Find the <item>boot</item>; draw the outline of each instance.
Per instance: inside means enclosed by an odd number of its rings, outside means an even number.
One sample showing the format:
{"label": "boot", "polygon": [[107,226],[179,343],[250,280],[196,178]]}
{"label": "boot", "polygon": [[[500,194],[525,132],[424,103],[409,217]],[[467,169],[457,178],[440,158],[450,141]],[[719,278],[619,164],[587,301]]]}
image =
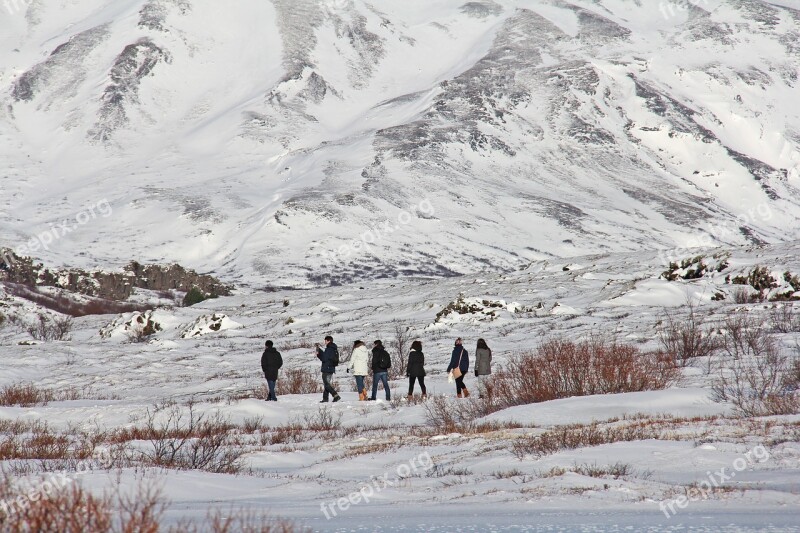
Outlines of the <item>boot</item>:
{"label": "boot", "polygon": [[362,390],[362,391],[359,395],[359,401],[366,401],[367,399],[367,395],[366,390]]}
{"label": "boot", "polygon": [[333,401],[334,403],[340,401],[341,399],[339,395],[338,394],[334,396]]}
{"label": "boot", "polygon": [[407,400],[409,403],[412,402],[413,398],[413,395],[412,394],[408,394],[407,399]]}
{"label": "boot", "polygon": [[467,388],[465,387],[461,390],[463,390],[463,394],[464,398],[468,398],[470,395],[470,394]]}
{"label": "boot", "polygon": [[457,393],[457,396],[458,398],[462,398],[462,396],[463,398],[462,393],[458,392],[460,393]]}
{"label": "boot", "polygon": [[427,398],[427,394],[428,393],[424,392],[421,395],[421,399],[424,400]]}

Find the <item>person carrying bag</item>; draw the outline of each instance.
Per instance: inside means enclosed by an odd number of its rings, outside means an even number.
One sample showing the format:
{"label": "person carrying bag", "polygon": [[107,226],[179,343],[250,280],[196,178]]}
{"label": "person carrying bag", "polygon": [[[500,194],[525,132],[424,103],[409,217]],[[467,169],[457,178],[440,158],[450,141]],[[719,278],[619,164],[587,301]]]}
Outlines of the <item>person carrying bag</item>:
{"label": "person carrying bag", "polygon": [[470,393],[464,384],[463,380],[469,369],[469,358],[468,353],[463,347],[461,338],[457,338],[455,344],[447,371],[452,377],[456,384],[457,398],[469,397]]}

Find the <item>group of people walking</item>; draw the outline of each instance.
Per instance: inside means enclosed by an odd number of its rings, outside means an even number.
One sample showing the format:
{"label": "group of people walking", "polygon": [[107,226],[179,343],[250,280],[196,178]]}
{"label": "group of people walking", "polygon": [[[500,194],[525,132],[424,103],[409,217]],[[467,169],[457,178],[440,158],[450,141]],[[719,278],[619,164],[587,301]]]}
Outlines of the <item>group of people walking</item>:
{"label": "group of people walking", "polygon": [[[376,400],[379,382],[383,385],[387,402],[391,400],[391,392],[388,381],[388,374],[392,364],[391,357],[380,340],[375,340],[370,351],[362,340],[355,340],[346,371],[354,375],[360,401]],[[332,383],[334,372],[340,362],[338,347],[333,341],[332,335],[324,338],[324,346],[316,344],[316,356],[320,360],[323,386],[323,395],[321,403],[336,402],[342,400]],[[469,352],[463,347],[462,338],[456,338],[447,371],[456,385],[457,398],[468,398],[471,394],[463,382],[470,368]],[[409,379],[408,396],[409,401],[413,396],[416,382],[419,383],[423,399],[427,396],[425,360],[421,341],[416,340],[412,342],[407,361],[406,375]],[[260,362],[269,386],[268,401],[278,401],[275,392],[278,371],[283,363],[281,354],[275,349],[272,340],[268,340]],[[474,374],[478,380],[481,397],[492,393],[485,381],[491,373],[492,353],[484,339],[479,339],[476,346]],[[372,385],[371,396],[367,396],[365,381],[371,370],[372,376]]]}

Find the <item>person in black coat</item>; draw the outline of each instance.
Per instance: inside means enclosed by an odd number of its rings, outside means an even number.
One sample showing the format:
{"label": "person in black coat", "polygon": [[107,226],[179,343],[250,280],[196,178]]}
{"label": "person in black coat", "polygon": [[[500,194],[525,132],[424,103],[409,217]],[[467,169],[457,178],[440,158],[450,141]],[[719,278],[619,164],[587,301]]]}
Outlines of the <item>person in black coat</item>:
{"label": "person in black coat", "polygon": [[461,338],[456,338],[455,345],[451,357],[451,361],[447,369],[448,374],[452,370],[456,368],[460,370],[461,375],[455,379],[457,392],[457,397],[461,398],[463,393],[463,397],[469,397],[470,394],[463,381],[469,369],[469,360],[468,353],[463,347]]}
{"label": "person in black coat", "polygon": [[268,384],[269,390],[267,401],[277,401],[275,390],[279,370],[283,363],[281,354],[273,345],[272,340],[267,340],[265,344],[266,348],[261,357],[261,366]]}
{"label": "person in black coat", "polygon": [[424,382],[424,378],[426,374],[424,367],[424,355],[422,351],[422,346],[421,341],[415,340],[412,344],[408,359],[407,372],[406,374],[409,379],[408,401],[412,401],[415,381],[418,380],[421,388],[423,400],[426,396],[426,387]]}
{"label": "person in black coat", "polygon": [[372,357],[372,368],[373,372],[372,393],[369,400],[376,401],[378,382],[380,381],[383,385],[385,392],[387,401],[391,401],[391,394],[388,381],[388,370],[391,366],[391,359],[390,355],[386,350],[380,340],[376,340],[373,344]]}
{"label": "person in black coat", "polygon": [[316,345],[317,355],[321,362],[321,370],[324,388],[322,403],[327,403],[329,400],[329,395],[333,395],[333,402],[337,402],[341,399],[337,392],[332,385],[332,379],[338,359],[338,346],[333,342],[333,338],[329,335],[324,338],[325,347],[324,351],[319,344]]}

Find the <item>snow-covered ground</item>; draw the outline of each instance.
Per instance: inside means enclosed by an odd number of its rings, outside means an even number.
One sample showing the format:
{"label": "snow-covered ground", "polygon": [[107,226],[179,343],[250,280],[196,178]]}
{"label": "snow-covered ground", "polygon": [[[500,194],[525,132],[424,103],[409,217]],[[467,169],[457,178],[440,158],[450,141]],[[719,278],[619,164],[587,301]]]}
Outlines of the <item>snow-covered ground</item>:
{"label": "snow-covered ground", "polygon": [[[762,264],[775,274],[800,271],[800,242],[778,246],[728,251],[726,268],[693,281],[659,279],[663,266],[655,253],[582,257],[570,262],[541,262],[511,274],[438,280],[382,281],[322,289],[240,293],[187,308],[159,308],[149,317],[163,326],[147,343],[131,343],[122,332],[131,315],[77,318],[71,341],[19,345],[30,340],[27,334],[8,326],[1,330],[0,386],[24,382],[55,391],[75,388],[74,398],[32,407],[1,407],[0,419],[45,421],[55,429],[113,429],[140,425],[147,410],[170,399],[185,411],[191,399],[197,413],[220,414],[239,427],[253,426],[246,434],[242,473],[229,474],[149,468],[100,469],[79,476],[82,483],[100,490],[118,483],[131,488],[143,479],[159,484],[170,501],[164,523],[205,516],[209,508],[266,510],[320,531],[797,531],[800,490],[800,415],[742,420],[728,404],[713,402],[706,360],[684,369],[680,382],[668,390],[570,398],[510,408],[477,419],[483,430],[438,433],[426,413],[425,402],[405,402],[405,379],[392,381],[393,401],[358,402],[352,378],[340,367],[335,379],[344,401],[320,406],[320,395],[282,395],[276,403],[259,400],[255,391],[264,385],[258,362],[264,339],[271,337],[282,351],[286,368],[319,369],[311,349],[305,347],[331,333],[344,350],[357,338],[390,341],[398,321],[424,343],[430,404],[442,395],[468,406],[471,400],[457,400],[444,372],[454,337],[463,336],[471,352],[478,337],[486,337],[500,366],[513,354],[530,349],[551,334],[577,339],[595,333],[606,333],[644,348],[656,348],[656,322],[666,307],[680,313],[688,297],[710,323],[735,309],[765,317],[773,303],[739,305],[732,302],[733,286],[724,281]],[[645,420],[665,429],[661,437],[569,449],[543,455],[515,453],[514,442],[571,424],[627,425]],[[465,302],[497,302],[494,318],[482,311],[436,319],[437,312],[461,296]],[[327,413],[336,423],[336,431],[307,432],[296,439],[275,437],[283,426],[312,423]],[[674,500],[721,471],[720,488],[681,509]],[[32,306],[7,296],[4,309],[32,314]],[[800,335],[779,334],[783,349],[793,351]],[[360,493],[370,497],[353,504],[341,499]],[[729,294],[725,301],[710,300],[718,291]]]}
{"label": "snow-covered ground", "polygon": [[[54,398],[33,407],[0,406],[0,450],[15,437],[9,421],[46,422],[54,431],[98,435],[99,468],[77,474],[74,463],[0,459],[16,483],[36,484],[43,469],[59,469],[96,491],[155,482],[169,501],[164,523],[203,518],[210,508],[268,511],[319,531],[800,531],[800,414],[743,419],[731,404],[715,402],[711,384],[731,360],[718,356],[696,361],[666,390],[567,398],[503,409],[442,430],[429,410],[446,405],[459,414],[480,407],[473,399],[457,400],[445,373],[454,338],[489,340],[496,368],[554,336],[575,340],[601,335],[648,350],[657,348],[666,310],[679,320],[691,309],[720,336],[725,316],[775,319],[800,293],[800,109],[796,104],[800,66],[800,7],[795,0],[381,0],[240,0],[231,3],[190,0],[0,0],[0,246],[51,265],[109,271],[130,263],[178,263],[236,286],[232,295],[181,308],[164,294],[136,291],[131,301],[155,303],[153,311],[77,318],[68,341],[35,342],[19,323],[54,314],[0,288],[0,386],[30,384]],[[320,406],[320,394],[286,394],[265,403],[259,360],[265,339],[272,338],[284,356],[283,382],[295,370],[319,371],[312,345],[331,333],[346,356],[355,339],[394,341],[398,328],[425,345],[428,401],[405,401],[406,380],[392,380],[392,401],[357,402],[353,379],[340,368],[335,380],[344,401]],[[174,410],[221,417],[232,424],[230,449],[242,452],[238,473],[157,468],[122,460],[100,435],[162,421]],[[642,438],[529,454],[523,443],[573,427],[613,431],[646,426]],[[738,304],[758,291],[738,283],[758,267],[774,279],[759,303]],[[800,357],[800,318],[775,336],[782,354]],[[130,437],[127,450],[148,451],[151,441]],[[151,337],[136,334],[144,324],[153,326]]]}

